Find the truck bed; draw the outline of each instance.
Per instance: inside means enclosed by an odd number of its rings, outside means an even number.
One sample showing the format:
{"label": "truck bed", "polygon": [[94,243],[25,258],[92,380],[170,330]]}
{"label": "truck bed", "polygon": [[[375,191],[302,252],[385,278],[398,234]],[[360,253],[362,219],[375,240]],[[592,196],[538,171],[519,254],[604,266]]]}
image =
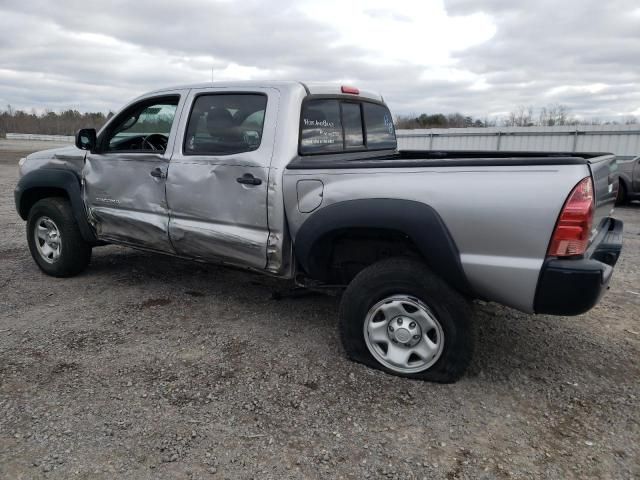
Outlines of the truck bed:
{"label": "truck bed", "polygon": [[[436,211],[455,240],[465,274],[481,297],[489,298],[531,313],[539,274],[557,218],[569,194],[579,181],[591,174],[594,184],[596,208],[592,234],[592,240],[613,208],[616,192],[612,174],[616,165],[614,155],[597,153],[442,151],[388,151],[384,152],[358,152],[335,155],[309,155],[297,157],[288,165],[284,174],[286,205],[296,205],[318,196],[317,190],[301,191],[299,180],[311,180],[321,187],[321,209],[338,202],[370,198],[411,200],[427,205]],[[299,207],[287,210],[291,235],[295,241],[298,230],[310,214]]]}

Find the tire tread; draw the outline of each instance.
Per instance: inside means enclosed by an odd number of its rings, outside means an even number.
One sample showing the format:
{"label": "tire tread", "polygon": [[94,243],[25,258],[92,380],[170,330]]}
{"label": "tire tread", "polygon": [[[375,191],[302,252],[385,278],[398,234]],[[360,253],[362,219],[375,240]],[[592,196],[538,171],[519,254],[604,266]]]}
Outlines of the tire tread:
{"label": "tire tread", "polygon": [[[92,249],[82,236],[68,200],[62,197],[47,197],[36,202],[30,209],[27,224],[27,238],[31,254],[39,267],[44,273],[56,277],[70,277],[78,274],[85,270],[90,261]],[[62,241],[62,249],[60,259],[51,265],[43,260],[37,250],[33,236],[34,221],[43,214],[52,218],[60,230]]]}
{"label": "tire tread", "polygon": [[[361,271],[345,290],[340,306],[340,321],[339,325],[341,341],[348,356],[355,361],[396,375],[441,383],[450,383],[459,379],[467,368],[473,355],[474,333],[471,312],[467,299],[428,269],[419,259],[404,257],[395,257],[379,261]],[[420,373],[403,374],[387,369],[372,356],[367,347],[362,333],[364,318],[369,307],[388,294],[393,293],[395,289],[411,289],[409,292],[395,291],[395,293],[410,293],[423,300],[427,297],[426,304],[435,309],[445,333],[445,349],[440,359],[429,369]],[[386,290],[387,294],[380,294]]]}

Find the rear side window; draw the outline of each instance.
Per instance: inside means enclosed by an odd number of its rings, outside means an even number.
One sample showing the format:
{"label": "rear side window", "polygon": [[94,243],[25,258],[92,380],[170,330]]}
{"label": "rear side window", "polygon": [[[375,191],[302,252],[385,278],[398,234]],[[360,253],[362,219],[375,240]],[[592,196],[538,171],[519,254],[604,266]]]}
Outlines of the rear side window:
{"label": "rear side window", "polygon": [[267,96],[263,94],[204,94],[196,97],[188,121],[184,143],[184,155],[226,155],[252,151],[259,148],[262,138],[265,113],[267,102]]}
{"label": "rear side window", "polygon": [[367,144],[370,149],[387,149],[396,147],[396,140],[393,122],[389,111],[386,107],[376,104],[368,103],[364,103],[363,107],[367,136]]}
{"label": "rear side window", "polygon": [[302,111],[300,130],[300,154],[338,153],[348,151],[391,149],[396,148],[396,140],[391,115],[386,107],[377,103],[353,101],[337,99],[318,99],[305,102]]}

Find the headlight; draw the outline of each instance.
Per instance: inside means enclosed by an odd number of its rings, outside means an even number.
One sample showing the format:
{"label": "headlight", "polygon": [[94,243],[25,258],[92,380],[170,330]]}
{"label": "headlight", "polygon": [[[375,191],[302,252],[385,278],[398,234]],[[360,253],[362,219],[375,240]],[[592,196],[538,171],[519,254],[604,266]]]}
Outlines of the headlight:
{"label": "headlight", "polygon": [[21,168],[26,161],[26,157],[24,157],[19,160],[18,164],[19,168],[20,166]]}

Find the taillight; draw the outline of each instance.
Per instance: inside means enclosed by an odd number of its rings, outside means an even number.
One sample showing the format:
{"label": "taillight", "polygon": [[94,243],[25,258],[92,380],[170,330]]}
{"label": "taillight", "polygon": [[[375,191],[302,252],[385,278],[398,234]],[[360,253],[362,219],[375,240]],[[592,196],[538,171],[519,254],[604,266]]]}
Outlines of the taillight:
{"label": "taillight", "polygon": [[587,248],[593,221],[594,203],[593,185],[590,177],[586,177],[577,184],[570,194],[561,212],[547,252],[547,256],[571,256],[584,254]]}

